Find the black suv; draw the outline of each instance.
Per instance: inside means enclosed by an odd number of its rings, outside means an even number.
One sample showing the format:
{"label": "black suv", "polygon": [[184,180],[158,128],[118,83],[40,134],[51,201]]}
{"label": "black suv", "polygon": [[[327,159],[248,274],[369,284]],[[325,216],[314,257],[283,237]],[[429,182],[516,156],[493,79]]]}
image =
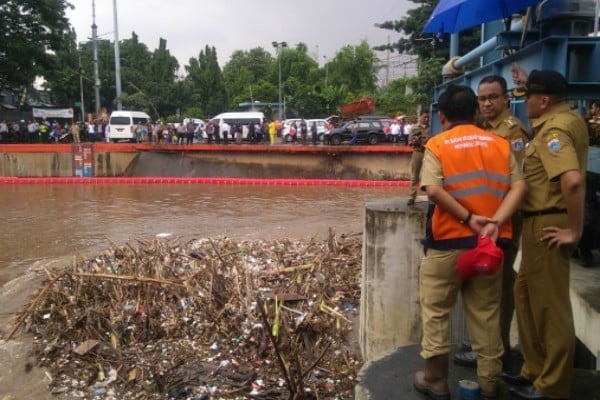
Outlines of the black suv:
{"label": "black suv", "polygon": [[350,141],[352,137],[351,127],[355,121],[357,124],[357,142],[361,143],[375,144],[386,141],[386,135],[384,132],[384,124],[382,121],[374,119],[364,120],[359,120],[347,122],[346,124],[341,127],[332,129],[324,134],[323,139],[325,143],[329,144],[338,145],[345,141]]}

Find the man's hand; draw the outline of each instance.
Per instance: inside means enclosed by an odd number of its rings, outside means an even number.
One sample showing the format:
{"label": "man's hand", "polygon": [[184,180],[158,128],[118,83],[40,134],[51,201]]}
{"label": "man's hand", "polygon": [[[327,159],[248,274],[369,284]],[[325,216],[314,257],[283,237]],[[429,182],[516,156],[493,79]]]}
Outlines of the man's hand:
{"label": "man's hand", "polygon": [[473,214],[468,224],[471,229],[480,236],[488,236],[495,242],[499,235],[499,229],[496,221],[489,218],[485,216]]}
{"label": "man's hand", "polygon": [[575,233],[572,229],[566,228],[566,229],[555,227],[547,227],[542,229],[544,233],[540,239],[540,241],[548,241],[548,248],[552,248],[555,244],[558,248],[562,245],[573,245],[579,243],[580,235]]}
{"label": "man's hand", "polygon": [[511,73],[512,72],[513,83],[518,86],[523,86],[527,83],[528,75],[526,71],[520,67],[516,61],[512,61]]}

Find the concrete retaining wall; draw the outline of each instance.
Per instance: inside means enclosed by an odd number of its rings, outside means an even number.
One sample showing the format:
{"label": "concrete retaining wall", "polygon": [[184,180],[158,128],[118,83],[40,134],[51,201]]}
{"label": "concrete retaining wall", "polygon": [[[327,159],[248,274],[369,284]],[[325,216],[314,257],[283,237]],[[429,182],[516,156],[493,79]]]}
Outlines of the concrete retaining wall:
{"label": "concrete retaining wall", "polygon": [[[71,152],[29,152],[25,153],[19,152],[2,152],[0,155],[0,176],[11,177],[68,177],[73,176],[73,157]],[[138,155],[135,153],[102,152],[100,153],[94,153],[94,166],[95,176],[102,177],[111,176],[125,176],[127,172],[135,162]]]}
{"label": "concrete retaining wall", "polygon": [[[130,177],[220,177],[253,178],[355,179],[366,180],[409,180],[410,149],[399,146],[298,146],[283,145],[279,146],[235,146],[198,145],[188,146],[136,144],[110,144],[96,143],[92,147],[94,176],[99,177],[125,176]],[[11,177],[64,177],[73,176],[73,147],[69,144],[31,145],[0,145],[0,176]]]}

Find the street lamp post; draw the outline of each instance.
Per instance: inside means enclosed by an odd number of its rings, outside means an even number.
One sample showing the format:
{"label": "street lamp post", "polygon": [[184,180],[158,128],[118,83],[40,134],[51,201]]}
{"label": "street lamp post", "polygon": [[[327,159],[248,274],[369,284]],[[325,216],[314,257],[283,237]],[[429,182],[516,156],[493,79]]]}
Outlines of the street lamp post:
{"label": "street lamp post", "polygon": [[116,86],[117,106],[117,110],[122,110],[121,91],[121,79],[119,45],[118,20],[117,15],[117,1],[113,0],[113,8],[114,26],[115,46],[114,44],[115,64],[115,74]]}
{"label": "street lamp post", "polygon": [[279,119],[282,120],[285,116],[282,110],[282,81],[281,62],[280,49],[287,47],[287,42],[284,41],[282,42],[273,41],[272,44],[274,48],[276,48],[278,59],[278,99]]}
{"label": "street lamp post", "polygon": [[100,117],[100,94],[99,96],[100,83],[98,71],[98,62],[97,39],[97,26],[95,22],[95,2],[92,0],[93,23],[91,27],[92,29],[93,62],[94,84],[95,108],[95,116],[98,120]]}
{"label": "street lamp post", "polygon": [[327,57],[325,54],[323,57],[325,61],[326,74],[325,79],[325,88],[327,88],[328,84],[328,62]]}
{"label": "street lamp post", "polygon": [[79,71],[80,94],[80,100],[81,118],[81,122],[85,121],[85,112],[84,101],[83,80],[83,70],[81,62],[81,51],[78,51]]}

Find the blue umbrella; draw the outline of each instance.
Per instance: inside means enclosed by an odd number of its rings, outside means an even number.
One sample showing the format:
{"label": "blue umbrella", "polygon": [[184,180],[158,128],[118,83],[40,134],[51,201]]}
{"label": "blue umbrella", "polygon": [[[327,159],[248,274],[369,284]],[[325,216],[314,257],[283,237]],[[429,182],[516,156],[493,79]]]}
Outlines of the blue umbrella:
{"label": "blue umbrella", "polygon": [[506,18],[531,6],[541,2],[543,0],[440,0],[430,17],[422,32],[425,33],[454,33],[487,22]]}

